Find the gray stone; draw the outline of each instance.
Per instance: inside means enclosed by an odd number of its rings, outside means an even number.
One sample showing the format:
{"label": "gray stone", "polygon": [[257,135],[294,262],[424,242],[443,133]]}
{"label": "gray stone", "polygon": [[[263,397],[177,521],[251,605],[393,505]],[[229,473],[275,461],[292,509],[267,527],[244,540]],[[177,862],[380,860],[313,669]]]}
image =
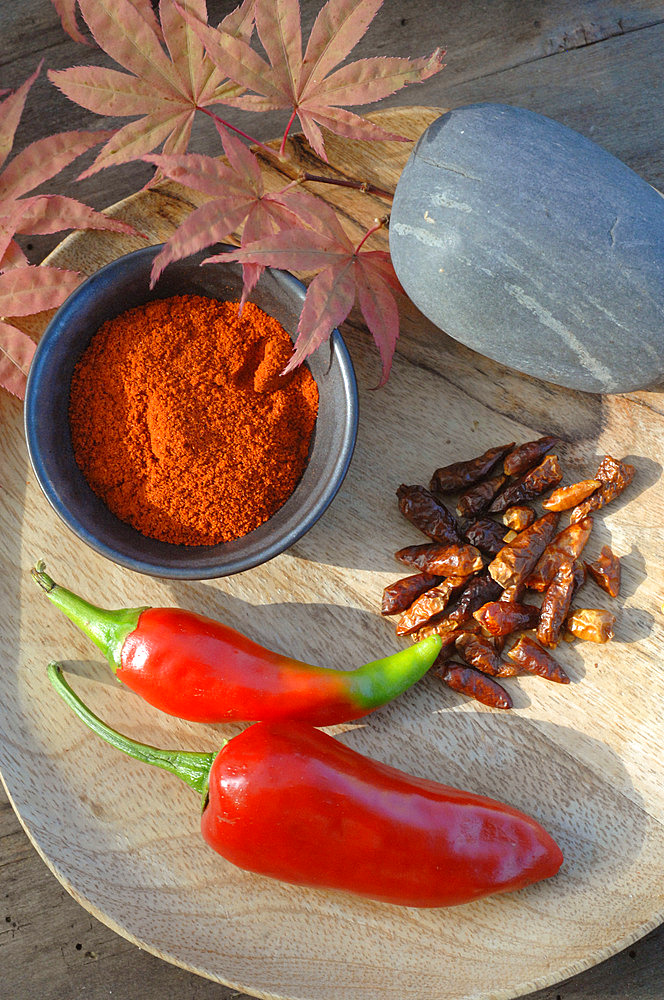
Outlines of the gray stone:
{"label": "gray stone", "polygon": [[434,122],[419,139],[397,185],[390,225],[390,249],[397,275],[410,298],[427,317],[454,339],[503,364],[560,385],[593,392],[623,392],[651,385],[664,375],[664,197],[617,158],[564,125],[527,110],[498,104],[477,104],[452,110]]}

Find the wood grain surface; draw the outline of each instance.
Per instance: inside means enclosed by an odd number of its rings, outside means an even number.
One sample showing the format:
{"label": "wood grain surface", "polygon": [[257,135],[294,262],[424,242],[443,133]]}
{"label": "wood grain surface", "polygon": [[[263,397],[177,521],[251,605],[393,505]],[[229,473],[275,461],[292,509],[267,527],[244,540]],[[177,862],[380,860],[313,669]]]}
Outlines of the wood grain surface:
{"label": "wood grain surface", "polygon": [[[379,366],[356,317],[343,329],[357,368],[362,408],[358,448],[345,487],[323,520],[290,551],[264,567],[227,582],[169,585],[130,574],[97,559],[60,527],[33,482],[22,439],[20,407],[2,397],[2,697],[2,774],[37,847],[86,910],[75,904],[30,851],[7,806],[0,808],[6,920],[0,940],[6,996],[232,997],[238,992],[299,997],[512,997],[572,974],[633,941],[663,917],[662,677],[657,655],[661,644],[662,402],[657,391],[610,398],[582,396],[510,373],[446,339],[404,303],[402,337],[388,388],[372,393]],[[312,660],[340,665],[398,647],[391,630],[376,612],[383,585],[400,573],[390,553],[418,536],[397,514],[393,492],[398,482],[426,480],[435,466],[509,437],[524,438],[551,430],[567,439],[561,457],[570,476],[589,474],[605,449],[627,456],[637,467],[637,480],[626,499],[600,518],[591,543],[597,550],[608,539],[625,560],[617,639],[611,648],[575,645],[560,654],[575,683],[558,691],[534,679],[514,683],[515,712],[500,716],[472,705],[427,679],[405,698],[341,735],[351,746],[411,771],[499,796],[535,814],[559,838],[568,859],[560,878],[526,892],[448,912],[407,911],[269,883],[233,870],[205,849],[196,832],[196,799],[167,775],[149,773],[99,746],[60,707],[45,686],[43,666],[55,654],[65,660],[77,689],[113,724],[156,743],[214,748],[216,731],[165,720],[112,683],[85,641],[55,615],[26,578],[33,558],[44,555],[54,575],[108,604],[175,603],[213,613],[270,645]],[[505,4],[482,20],[482,5],[431,4],[406,47],[410,55],[430,48],[433,12],[457,40],[456,58],[433,103],[455,104],[474,99],[510,100],[555,116],[598,140],[657,185],[664,183],[663,130],[653,127],[653,87],[646,97],[642,66],[653,68],[663,20],[661,4]],[[537,994],[540,999],[617,996],[654,1000],[663,989],[660,930],[591,972]],[[126,202],[116,210],[158,242],[193,205],[172,185]],[[329,147],[334,168],[389,185],[396,181],[406,150],[332,141]],[[75,236],[55,256],[88,272],[134,244],[115,237]],[[328,187],[323,194],[341,208],[351,231],[377,215],[376,201]],[[141,952],[94,920],[94,915],[159,954],[232,984],[229,988],[196,977]],[[416,136],[432,115],[423,111],[387,119]],[[107,205],[118,192],[97,180],[86,200]],[[395,52],[395,20],[378,37]],[[390,15],[408,19],[412,5],[394,3]]]}

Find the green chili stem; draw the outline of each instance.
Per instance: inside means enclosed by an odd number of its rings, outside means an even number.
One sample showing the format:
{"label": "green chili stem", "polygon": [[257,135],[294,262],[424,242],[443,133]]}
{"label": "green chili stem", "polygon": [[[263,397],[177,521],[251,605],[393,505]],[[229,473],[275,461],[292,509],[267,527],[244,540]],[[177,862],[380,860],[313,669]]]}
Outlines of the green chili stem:
{"label": "green chili stem", "polygon": [[159,767],[181,778],[205,799],[207,793],[210,769],[217,753],[199,753],[175,750],[165,750],[140,743],[118,732],[99,719],[81,700],[75,693],[64,678],[61,664],[52,661],[48,666],[47,672],[52,685],[61,698],[72,708],[75,713],[93,732],[112,746],[133,758],[148,764]]}
{"label": "green chili stem", "polygon": [[32,577],[57,607],[94,642],[107,658],[112,669],[115,673],[121,664],[121,652],[125,639],[137,626],[139,617],[146,607],[112,610],[102,609],[92,604],[58,584],[46,573],[44,561],[39,561],[31,572]]}

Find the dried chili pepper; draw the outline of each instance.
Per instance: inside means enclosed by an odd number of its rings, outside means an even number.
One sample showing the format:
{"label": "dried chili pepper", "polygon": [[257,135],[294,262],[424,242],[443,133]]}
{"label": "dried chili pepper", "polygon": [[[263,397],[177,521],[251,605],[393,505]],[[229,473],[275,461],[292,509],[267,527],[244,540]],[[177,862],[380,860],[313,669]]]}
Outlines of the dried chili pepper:
{"label": "dried chili pepper", "polygon": [[437,622],[424,626],[415,633],[419,640],[435,634],[442,639],[443,644],[436,662],[446,658],[454,648],[455,641],[462,632],[479,631],[480,625],[473,617],[473,612],[500,594],[500,587],[487,573],[472,577],[463,589],[453,609]]}
{"label": "dried chili pepper", "polygon": [[605,502],[609,502],[630,484],[636,471],[633,466],[613,458],[606,454],[597,470],[596,477],[603,483],[602,492],[605,498]]}
{"label": "dried chili pepper", "polygon": [[473,546],[461,544],[440,545],[434,544],[408,546],[395,553],[395,558],[407,565],[413,566],[424,572],[444,577],[454,575],[469,575],[483,569],[483,561],[479,550]]}
{"label": "dried chili pepper", "polygon": [[417,528],[436,542],[443,544],[461,543],[461,537],[457,523],[452,513],[423,486],[415,485],[409,486],[402,484],[397,490],[400,512]]}
{"label": "dried chili pepper", "polygon": [[580,503],[587,498],[601,486],[600,480],[596,479],[588,479],[554,490],[550,496],[542,501],[542,505],[546,510],[561,511],[569,509]]}
{"label": "dried chili pepper", "polygon": [[539,624],[537,628],[537,639],[544,645],[555,648],[560,638],[560,634],[568,614],[575,586],[575,581],[573,565],[569,562],[563,562],[556,572],[544,595],[541,607]]}
{"label": "dried chili pepper", "polygon": [[481,635],[465,632],[456,639],[455,644],[458,653],[466,663],[485,674],[495,677],[502,677],[515,676],[521,671],[512,663],[507,663],[501,658],[491,640]]}
{"label": "dried chili pepper", "polygon": [[483,573],[472,578],[465,586],[454,608],[447,616],[448,620],[461,624],[468,621],[476,610],[488,601],[492,600],[500,592],[500,588],[487,574]]}
{"label": "dried chili pepper", "polygon": [[529,635],[522,635],[517,642],[507,653],[508,658],[524,672],[537,675],[555,683],[567,684],[571,681],[568,675],[552,656]]}
{"label": "dried chili pepper", "polygon": [[503,487],[507,480],[507,476],[499,475],[493,478],[482,481],[465,492],[459,497],[456,508],[458,514],[463,517],[473,517],[485,511]]}
{"label": "dried chili pepper", "polygon": [[587,571],[584,563],[577,561],[573,564],[574,574],[574,589],[572,599],[574,599],[574,597],[580,588],[585,584],[587,577]]}
{"label": "dried chili pepper", "polygon": [[496,556],[503,547],[507,529],[493,520],[486,518],[478,518],[462,528],[464,537],[469,544],[473,545],[486,555]]}
{"label": "dried chili pepper", "polygon": [[586,563],[586,568],[598,585],[607,593],[614,598],[618,596],[620,588],[621,570],[620,560],[613,552],[609,545],[604,545],[602,549],[600,555],[594,563]]}
{"label": "dried chili pepper", "polygon": [[358,718],[401,694],[427,672],[442,646],[437,636],[397,653],[353,670],[336,670],[313,666],[266,649],[231,628],[194,613],[178,609],[135,608],[113,611],[97,608],[57,584],[46,574],[41,563],[31,573],[50,599],[104,652],[117,678],[157,708],[179,718],[208,723],[236,720],[303,720],[322,726]]}
{"label": "dried chili pepper", "polygon": [[498,599],[501,602],[520,602],[526,589],[525,583],[519,582],[503,590]]}
{"label": "dried chili pepper", "polygon": [[504,648],[507,638],[506,636],[492,636],[488,637],[485,637],[493,646],[497,654],[501,654]]}
{"label": "dried chili pepper", "polygon": [[615,615],[605,609],[593,609],[585,608],[576,610],[567,618],[566,625],[567,629],[577,638],[598,643],[605,643],[614,637],[613,629],[616,619]]}
{"label": "dried chili pepper", "polygon": [[396,634],[401,635],[412,633],[435,617],[443,612],[452,598],[464,587],[467,581],[468,576],[449,576],[435,587],[431,588],[414,601],[412,605],[401,614],[396,626]]}
{"label": "dried chili pepper", "polygon": [[527,588],[542,592],[548,587],[559,567],[565,562],[575,562],[581,554],[589,538],[593,525],[592,517],[588,517],[575,524],[571,524],[562,530],[545,549],[535,567],[525,581]]}
{"label": "dried chili pepper", "polygon": [[519,533],[533,523],[537,516],[536,511],[532,508],[526,505],[514,505],[507,508],[503,515],[503,522],[506,527]]}
{"label": "dried chili pepper", "polygon": [[537,627],[540,615],[539,608],[533,605],[516,602],[493,601],[486,604],[472,614],[485,631],[492,635],[504,636],[518,629],[528,629]]}
{"label": "dried chili pepper", "polygon": [[420,595],[440,583],[443,578],[425,573],[419,573],[402,578],[387,586],[383,592],[381,614],[385,616],[391,616],[407,610]]}
{"label": "dried chili pepper", "polygon": [[480,630],[479,623],[472,620],[457,625],[444,619],[424,626],[415,634],[418,640],[435,635],[439,637],[442,643],[440,651],[434,662],[433,667],[439,666],[449,659],[456,651],[456,640],[462,635],[473,630]]}
{"label": "dried chili pepper", "polygon": [[489,507],[489,512],[494,513],[504,512],[508,507],[526,502],[534,499],[552,487],[557,486],[562,480],[563,474],[557,455],[547,455],[540,464],[526,473],[515,483],[507,487],[503,492],[499,494]]}
{"label": "dried chili pepper", "polygon": [[504,546],[488,567],[489,574],[505,589],[513,587],[526,580],[546,547],[552,539],[556,530],[560,515],[554,512],[548,512],[523,531],[508,545]]}
{"label": "dried chili pepper", "polygon": [[513,703],[511,698],[504,688],[490,677],[471,666],[450,662],[433,671],[448,687],[491,707],[499,709],[510,709]]}
{"label": "dried chili pepper", "polygon": [[545,436],[538,439],[524,443],[516,448],[507,455],[504,462],[504,471],[507,476],[520,475],[540,462],[543,457],[561,440],[554,436]]}
{"label": "dried chili pepper", "polygon": [[437,664],[447,659],[454,651],[456,639],[464,632],[479,630],[480,625],[473,617],[473,612],[487,602],[498,596],[501,588],[484,572],[474,577],[466,584],[453,609],[443,618],[418,630],[415,636],[420,639],[435,635],[442,639],[442,647],[435,662]]}
{"label": "dried chili pepper", "polygon": [[142,762],[157,766],[184,780],[202,797],[201,834],[210,847],[238,868],[303,886],[340,890],[402,906],[437,907],[456,905],[496,893],[514,890],[556,874],[564,856],[551,836],[532,818],[498,801],[408,774],[364,756],[325,733],[304,723],[256,723],[224,743],[216,754],[157,749],[137,742],[113,730],[90,711],[65,681],[58,663],[47,668],[52,686],[85,725],[114,748]]}
{"label": "dried chili pepper", "polygon": [[459,462],[440,468],[435,471],[430,484],[431,491],[441,494],[457,492],[478,482],[486,477],[497,463],[514,447],[514,441],[507,445],[489,449],[483,455],[467,461]]}
{"label": "dried chili pepper", "polygon": [[423,626],[415,633],[411,635],[411,639],[419,640],[433,635],[439,636],[442,641],[442,647],[437,659],[446,658],[445,651],[447,641],[451,638],[453,647],[458,635],[467,630],[480,632],[480,626],[473,618],[459,622],[452,619],[447,615],[436,619]]}
{"label": "dried chili pepper", "polygon": [[574,508],[570,517],[573,523],[580,521],[593,511],[601,509],[623,492],[626,487],[631,483],[635,474],[635,467],[606,455],[599,466],[595,478],[601,482],[600,488],[581,504]]}

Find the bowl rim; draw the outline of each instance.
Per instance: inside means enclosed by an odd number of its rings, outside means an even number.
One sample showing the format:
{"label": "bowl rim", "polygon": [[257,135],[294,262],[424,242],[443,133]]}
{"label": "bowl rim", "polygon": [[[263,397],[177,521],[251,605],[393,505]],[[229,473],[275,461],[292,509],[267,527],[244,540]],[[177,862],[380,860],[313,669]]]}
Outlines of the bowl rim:
{"label": "bowl rim", "polygon": [[[222,564],[200,564],[166,565],[144,556],[130,556],[101,541],[64,503],[45,468],[36,432],[36,416],[39,409],[39,389],[43,372],[43,360],[51,344],[61,336],[66,327],[63,321],[75,306],[79,297],[105,281],[109,273],[130,260],[153,259],[163,247],[163,243],[140,248],[115,258],[84,279],[69,295],[49,321],[38,343],[28,372],[24,408],[24,432],[30,464],[41,490],[58,517],[76,536],[99,554],[126,569],[163,579],[195,580],[215,579],[236,574],[267,562],[296,543],[320,519],[332,502],[346,477],[355,448],[359,418],[359,403],[357,383],[350,353],[337,327],[329,337],[330,359],[338,362],[346,413],[338,455],[332,474],[305,517],[294,526],[287,528],[269,544],[253,555],[239,555]],[[307,290],[305,285],[290,272],[272,268],[266,268],[286,290],[302,303]],[[188,554],[209,553],[230,543],[207,546],[193,546],[159,542],[173,550],[182,550]],[[204,255],[238,248],[227,244],[218,244],[204,251]],[[224,267],[224,261],[209,266]],[[236,541],[251,536],[251,532]],[[176,263],[186,263],[187,258]]]}

